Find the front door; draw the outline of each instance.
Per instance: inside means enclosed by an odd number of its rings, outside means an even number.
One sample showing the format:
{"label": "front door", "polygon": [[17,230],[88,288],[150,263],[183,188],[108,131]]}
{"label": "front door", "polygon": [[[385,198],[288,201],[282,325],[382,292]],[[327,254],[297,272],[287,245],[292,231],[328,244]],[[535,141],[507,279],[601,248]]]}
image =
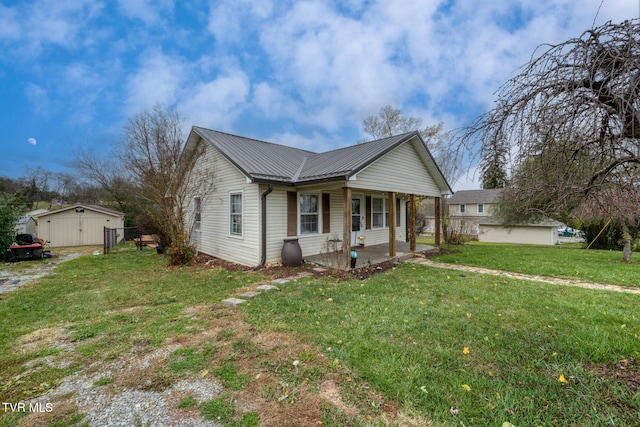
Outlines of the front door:
{"label": "front door", "polygon": [[358,246],[360,242],[357,238],[363,234],[363,227],[364,221],[362,205],[362,198],[358,197],[352,197],[352,206],[351,213],[352,217],[351,222],[351,246]]}

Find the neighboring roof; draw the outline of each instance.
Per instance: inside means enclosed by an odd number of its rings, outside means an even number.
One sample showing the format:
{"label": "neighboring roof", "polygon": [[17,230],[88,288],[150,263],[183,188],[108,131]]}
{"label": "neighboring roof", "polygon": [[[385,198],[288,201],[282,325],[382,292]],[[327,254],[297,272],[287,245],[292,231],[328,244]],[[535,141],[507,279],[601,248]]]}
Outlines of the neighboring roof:
{"label": "neighboring roof", "polygon": [[447,200],[447,204],[451,205],[456,204],[488,204],[493,203],[495,199],[502,190],[503,189],[482,189],[480,190],[463,190],[455,192],[455,194]]}
{"label": "neighboring roof", "polygon": [[121,217],[125,215],[124,213],[114,210],[95,205],[79,204],[60,209],[45,212],[34,216],[39,219],[46,216],[53,215],[71,210],[74,210],[78,208],[82,208],[94,211],[117,217]]}
{"label": "neighboring roof", "polygon": [[242,172],[254,182],[265,182],[295,185],[326,181],[346,180],[355,175],[387,153],[404,143],[411,141],[424,149],[417,151],[443,193],[451,192],[451,188],[442,174],[418,132],[412,132],[355,145],[323,153],[316,153],[296,148],[238,136],[194,126],[189,139],[195,134],[213,146]]}

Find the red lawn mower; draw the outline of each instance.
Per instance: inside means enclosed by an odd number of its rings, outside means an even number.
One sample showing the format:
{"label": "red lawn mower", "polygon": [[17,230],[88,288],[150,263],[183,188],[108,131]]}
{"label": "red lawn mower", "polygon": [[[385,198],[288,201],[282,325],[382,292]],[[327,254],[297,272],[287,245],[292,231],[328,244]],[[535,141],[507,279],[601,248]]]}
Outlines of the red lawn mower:
{"label": "red lawn mower", "polygon": [[16,242],[10,245],[5,255],[5,260],[9,262],[27,260],[35,260],[42,259],[48,255],[49,251],[44,249],[45,241],[38,237],[28,234],[18,234],[16,237]]}

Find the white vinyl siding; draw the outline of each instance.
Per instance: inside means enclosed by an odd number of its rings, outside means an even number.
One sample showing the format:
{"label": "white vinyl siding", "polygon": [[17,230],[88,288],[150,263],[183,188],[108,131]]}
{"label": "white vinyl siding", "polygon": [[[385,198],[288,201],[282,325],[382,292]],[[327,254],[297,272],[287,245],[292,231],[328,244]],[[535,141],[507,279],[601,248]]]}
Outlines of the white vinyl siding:
{"label": "white vinyl siding", "polygon": [[346,182],[349,187],[371,190],[411,194],[440,197],[441,193],[418,153],[411,142],[406,142],[385,155],[357,174],[355,180]]}
{"label": "white vinyl siding", "polygon": [[[249,266],[257,265],[260,261],[259,247],[259,226],[260,208],[259,203],[260,197],[258,184],[247,183],[246,176],[212,147],[207,144],[205,152],[198,160],[195,167],[204,179],[211,179],[215,181],[210,193],[202,196],[201,209],[201,229],[198,241],[198,249],[202,253],[229,261]],[[231,229],[231,194],[236,194],[242,192],[242,219],[241,223],[242,235],[232,234]]]}

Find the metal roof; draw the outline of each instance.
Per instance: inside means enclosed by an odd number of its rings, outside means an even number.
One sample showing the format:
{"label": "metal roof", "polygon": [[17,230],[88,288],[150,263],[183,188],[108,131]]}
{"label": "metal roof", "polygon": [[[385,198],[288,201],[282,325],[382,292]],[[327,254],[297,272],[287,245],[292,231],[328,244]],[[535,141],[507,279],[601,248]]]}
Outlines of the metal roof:
{"label": "metal roof", "polygon": [[243,137],[194,126],[192,132],[199,135],[202,139],[211,144],[232,163],[253,181],[279,183],[293,185],[324,181],[344,180],[356,174],[384,155],[405,142],[413,140],[425,149],[419,151],[422,160],[430,169],[443,192],[451,191],[449,186],[418,132],[412,132],[355,145],[322,153],[318,153],[263,141]]}

